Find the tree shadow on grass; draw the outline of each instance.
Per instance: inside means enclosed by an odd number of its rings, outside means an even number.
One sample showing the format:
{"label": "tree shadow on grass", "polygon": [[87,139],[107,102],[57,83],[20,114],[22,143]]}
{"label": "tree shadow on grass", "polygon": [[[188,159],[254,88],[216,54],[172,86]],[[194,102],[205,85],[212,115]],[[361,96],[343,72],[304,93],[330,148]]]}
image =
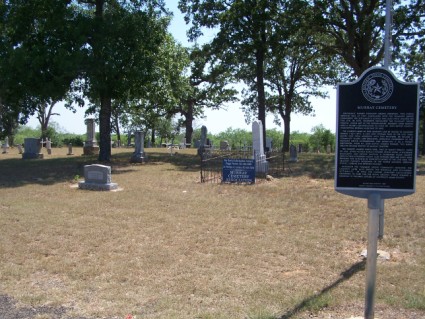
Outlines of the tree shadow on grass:
{"label": "tree shadow on grass", "polygon": [[353,276],[357,273],[364,270],[366,265],[366,259],[364,259],[356,263],[352,265],[352,266],[341,273],[340,276],[336,281],[322,289],[321,291],[313,295],[308,297],[295,306],[280,317],[276,319],[289,319],[301,312],[308,309],[318,301],[319,301],[321,297],[325,294],[329,292],[345,281],[349,280]]}
{"label": "tree shadow on grass", "polygon": [[132,166],[137,165],[157,165],[163,163],[170,163],[174,165],[177,170],[192,172],[199,170],[200,160],[198,156],[190,154],[178,154],[171,156],[167,153],[153,152],[149,153],[146,163],[140,164],[129,163],[133,152],[120,152],[122,153],[112,154],[110,162],[99,162],[96,155],[90,156],[82,156],[62,157],[38,159],[26,159],[24,160],[20,158],[2,159],[0,163],[0,188],[9,188],[20,187],[31,184],[42,185],[52,185],[57,183],[68,182],[84,176],[84,165],[99,164],[111,166],[112,174],[124,174],[133,172]]}

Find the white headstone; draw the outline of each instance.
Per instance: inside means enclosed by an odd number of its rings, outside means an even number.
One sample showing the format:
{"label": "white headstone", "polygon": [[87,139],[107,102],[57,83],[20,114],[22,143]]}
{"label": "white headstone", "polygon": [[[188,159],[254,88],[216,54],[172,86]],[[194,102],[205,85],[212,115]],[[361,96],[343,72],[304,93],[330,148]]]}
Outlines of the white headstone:
{"label": "white headstone", "polygon": [[252,130],[253,146],[253,150],[257,156],[265,155],[264,154],[264,150],[263,133],[263,129],[262,122],[259,120],[255,120],[252,124]]}
{"label": "white headstone", "polygon": [[267,173],[268,169],[268,164],[266,160],[266,156],[264,153],[263,130],[262,122],[259,120],[257,120],[252,123],[253,152],[253,155],[256,162],[256,172],[259,173]]}
{"label": "white headstone", "polygon": [[51,139],[50,141],[47,137],[45,144],[46,144],[46,148],[49,155],[51,155],[51,148],[52,150],[51,145]]}

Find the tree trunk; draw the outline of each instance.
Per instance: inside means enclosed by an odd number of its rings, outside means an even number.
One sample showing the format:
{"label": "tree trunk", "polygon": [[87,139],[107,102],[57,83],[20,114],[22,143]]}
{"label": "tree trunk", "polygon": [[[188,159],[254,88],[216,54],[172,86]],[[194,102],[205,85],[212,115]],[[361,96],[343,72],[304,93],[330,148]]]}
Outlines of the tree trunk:
{"label": "tree trunk", "polygon": [[289,114],[285,114],[284,118],[283,116],[284,127],[283,146],[283,151],[285,152],[289,152],[290,146],[290,116]]}
{"label": "tree trunk", "polygon": [[101,162],[109,162],[111,155],[111,125],[112,101],[111,97],[107,94],[101,94],[101,105],[99,115],[99,128],[100,134],[99,149],[100,147],[98,159]]}
{"label": "tree trunk", "polygon": [[119,126],[119,122],[118,117],[115,117],[114,119],[115,125],[115,129],[117,136],[117,140],[119,144],[120,147],[121,145],[121,135]]}
{"label": "tree trunk", "polygon": [[422,155],[425,156],[425,108],[422,108],[423,112],[422,110],[422,119],[423,123],[422,128]]}
{"label": "tree trunk", "polygon": [[151,132],[151,142],[152,146],[155,145],[155,129],[156,128],[152,127]]}
{"label": "tree trunk", "polygon": [[194,103],[195,102],[192,101],[188,102],[188,109],[186,113],[185,111],[185,135],[186,143],[192,144],[193,128],[193,113]]}

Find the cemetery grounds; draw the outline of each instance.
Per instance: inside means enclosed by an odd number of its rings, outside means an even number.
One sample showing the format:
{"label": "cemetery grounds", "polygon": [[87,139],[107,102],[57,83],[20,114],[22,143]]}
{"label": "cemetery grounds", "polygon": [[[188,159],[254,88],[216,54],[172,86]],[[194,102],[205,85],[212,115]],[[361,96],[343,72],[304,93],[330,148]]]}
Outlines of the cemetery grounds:
{"label": "cemetery grounds", "polygon": [[[347,318],[362,317],[364,309],[365,261],[360,254],[367,246],[367,201],[335,193],[333,181],[334,159],[332,155],[300,153],[298,163],[285,163],[285,177],[259,181],[254,185],[231,185],[215,183],[200,183],[199,158],[193,149],[180,150],[172,156],[167,149],[145,149],[149,161],[144,164],[129,164],[132,148],[113,149],[112,166],[112,182],[119,183],[119,191],[108,192],[80,190],[76,186],[83,178],[83,165],[96,163],[96,157],[82,156],[82,149],[74,148],[74,156],[66,156],[67,149],[53,149],[52,154],[36,160],[22,160],[16,149],[10,149],[8,154],[0,154],[0,318],[5,319],[32,318],[36,319],[149,318],[191,318],[208,319]],[[375,309],[375,318],[425,318],[425,160],[418,161],[417,189],[414,195],[385,201],[385,219],[384,238],[378,243],[378,249],[390,253],[390,260],[378,260]]]}

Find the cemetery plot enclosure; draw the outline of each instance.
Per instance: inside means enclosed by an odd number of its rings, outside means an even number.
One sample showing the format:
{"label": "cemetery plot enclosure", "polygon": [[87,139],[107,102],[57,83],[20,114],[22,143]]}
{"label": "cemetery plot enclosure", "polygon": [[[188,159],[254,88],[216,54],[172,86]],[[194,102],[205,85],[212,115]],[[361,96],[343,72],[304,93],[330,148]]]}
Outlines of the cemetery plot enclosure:
{"label": "cemetery plot enclosure", "polygon": [[[206,149],[200,154],[201,160],[200,170],[201,182],[204,183],[208,182],[213,183],[221,183],[223,180],[222,172],[224,159],[254,159],[252,148],[248,148],[245,150],[220,150]],[[284,153],[276,149],[266,154],[267,170],[256,170],[256,178],[260,178],[265,179],[267,175],[275,177],[283,177],[285,164],[284,161]],[[263,159],[256,160],[256,166],[264,165]]]}

